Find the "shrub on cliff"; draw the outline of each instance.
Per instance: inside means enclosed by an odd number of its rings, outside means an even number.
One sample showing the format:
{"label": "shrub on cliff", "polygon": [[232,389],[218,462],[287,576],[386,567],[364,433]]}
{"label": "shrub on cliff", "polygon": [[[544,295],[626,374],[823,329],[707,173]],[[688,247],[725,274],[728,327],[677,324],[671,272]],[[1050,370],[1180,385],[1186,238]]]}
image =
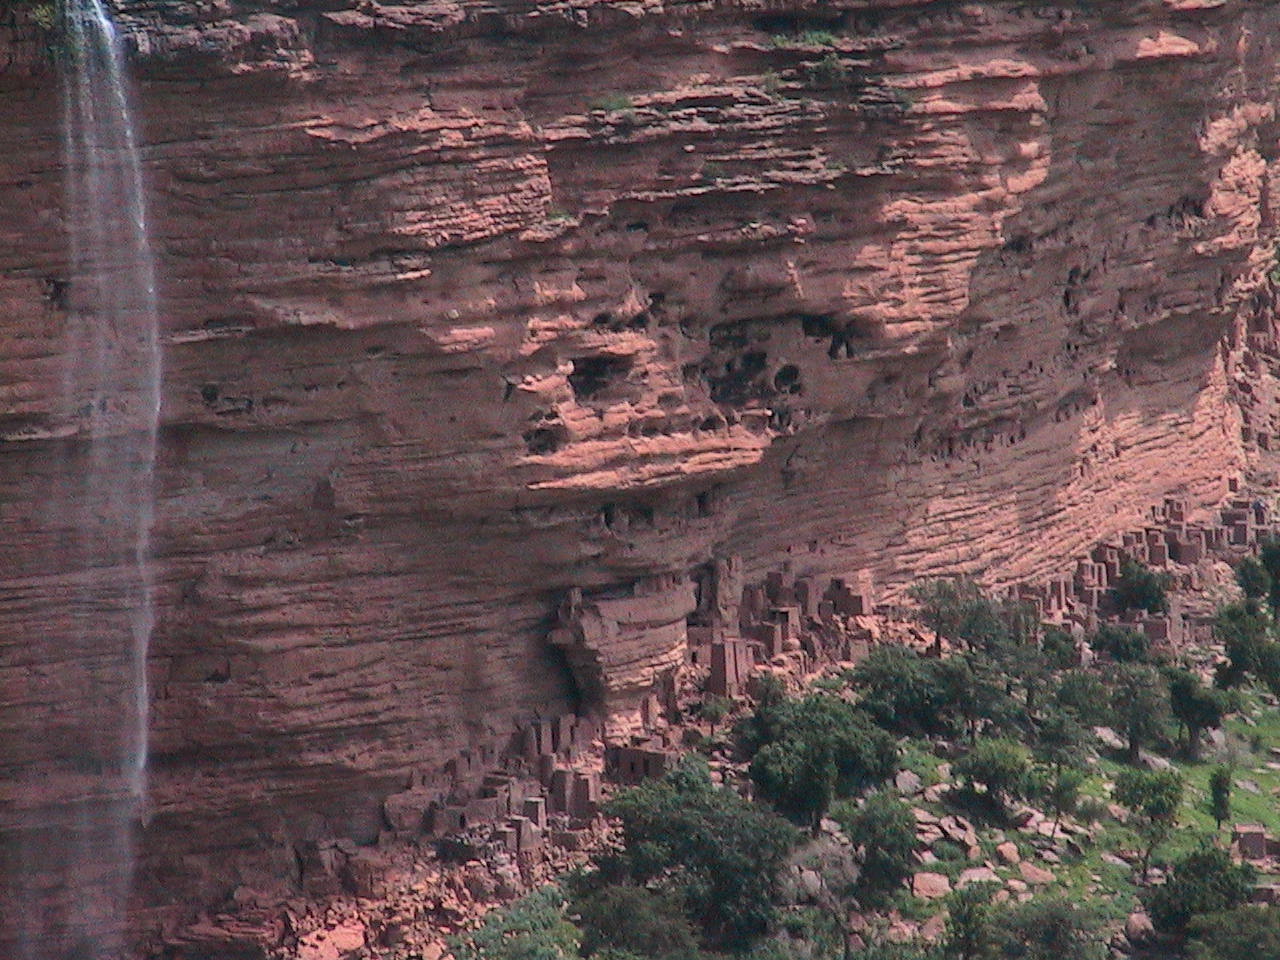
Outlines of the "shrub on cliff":
{"label": "shrub on cliff", "polygon": [[582,930],[581,956],[589,958],[595,956],[616,958],[619,954],[656,960],[697,960],[701,955],[695,930],[683,911],[683,905],[671,891],[656,891],[630,884],[598,886],[590,874],[580,878],[571,901],[570,912]]}
{"label": "shrub on cliff", "polygon": [[1187,953],[1190,960],[1257,960],[1280,957],[1280,910],[1267,906],[1254,905],[1198,916],[1192,919],[1188,925],[1189,938]]}
{"label": "shrub on cliff", "polygon": [[752,804],[731,791],[713,786],[706,762],[688,757],[666,777],[623,791],[607,804],[604,812],[620,821],[623,847],[598,858],[602,883],[633,883],[669,892],[680,901],[709,943],[740,950],[769,929],[777,915],[772,895],[776,873],[799,836],[793,827],[764,807]]}
{"label": "shrub on cliff", "polygon": [[1115,801],[1131,810],[1135,816],[1134,828],[1144,843],[1141,871],[1142,879],[1146,879],[1152,854],[1157,846],[1168,838],[1174,829],[1185,786],[1182,775],[1175,770],[1150,772],[1139,770],[1124,770],[1117,776],[1113,792]]}
{"label": "shrub on cliff", "polygon": [[814,826],[836,796],[847,795],[883,781],[896,770],[897,748],[895,740],[873,724],[860,709],[834,696],[818,694],[757,709],[755,728],[760,745],[751,762],[750,773],[759,795],[796,821]]}
{"label": "shrub on cliff", "polygon": [[944,682],[939,661],[922,657],[909,647],[892,645],[875,648],[847,677],[859,696],[862,708],[882,727],[900,732],[942,736],[950,731],[949,714],[949,693]]}
{"label": "shrub on cliff", "polygon": [[998,956],[1012,960],[1103,960],[1109,955],[1101,919],[1096,909],[1088,905],[1077,903],[1063,896],[1039,896],[1002,912],[997,921],[999,949]]}
{"label": "shrub on cliff", "polygon": [[980,785],[1001,814],[1008,801],[1026,795],[1031,785],[1031,766],[1027,751],[1018,743],[1001,739],[979,739],[971,750],[954,764],[954,771],[958,778],[966,783],[971,791]]}
{"label": "shrub on cliff", "polygon": [[566,899],[557,886],[546,886],[534,891],[505,908],[488,913],[479,929],[450,939],[450,948],[456,960],[572,960],[578,956],[580,932],[566,917]]}
{"label": "shrub on cliff", "polygon": [[901,886],[915,868],[914,854],[917,825],[911,806],[888,793],[874,793],[859,807],[850,802],[837,807],[833,815],[853,844],[862,849],[862,870],[858,885],[862,894],[875,896]]}
{"label": "shrub on cliff", "polygon": [[1250,864],[1235,864],[1228,850],[1206,842],[1174,862],[1166,883],[1149,891],[1146,897],[1147,908],[1155,928],[1163,932],[1179,935],[1183,934],[1194,916],[1232,909],[1246,903],[1256,879],[1256,873]]}
{"label": "shrub on cliff", "polygon": [[1232,697],[1225,691],[1204,686],[1196,675],[1186,669],[1175,669],[1167,672],[1171,711],[1184,730],[1186,753],[1192,760],[1197,759],[1202,731],[1219,728],[1223,719],[1232,707]]}
{"label": "shrub on cliff", "polygon": [[1111,597],[1120,610],[1143,610],[1153,614],[1168,611],[1167,593],[1171,580],[1167,573],[1158,573],[1136,561],[1127,558],[1121,562],[1119,578],[1111,590]]}
{"label": "shrub on cliff", "polygon": [[1237,582],[1246,598],[1254,600],[1269,600],[1274,585],[1272,577],[1265,566],[1256,557],[1244,557],[1237,566],[1235,572]]}
{"label": "shrub on cliff", "polygon": [[1110,698],[1111,722],[1127,742],[1127,761],[1135,765],[1139,759],[1141,747],[1152,743],[1163,734],[1169,711],[1168,691],[1163,675],[1154,667],[1138,664],[1124,664],[1116,670]]}
{"label": "shrub on cliff", "polygon": [[1102,625],[1089,643],[1094,650],[1105,653],[1118,663],[1142,662],[1147,660],[1150,646],[1150,641],[1146,635],[1128,627],[1112,625]]}

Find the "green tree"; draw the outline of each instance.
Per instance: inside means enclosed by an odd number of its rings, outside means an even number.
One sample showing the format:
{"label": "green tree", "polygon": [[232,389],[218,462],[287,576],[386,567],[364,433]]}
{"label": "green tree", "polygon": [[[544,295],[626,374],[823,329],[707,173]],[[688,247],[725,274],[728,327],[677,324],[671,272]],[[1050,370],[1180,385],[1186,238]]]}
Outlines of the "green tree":
{"label": "green tree", "polygon": [[1121,561],[1119,577],[1111,590],[1111,597],[1118,608],[1122,611],[1133,609],[1143,610],[1154,614],[1168,611],[1167,592],[1171,579],[1167,573],[1157,573],[1137,561],[1127,558]]}
{"label": "green tree", "polygon": [[1104,960],[1108,954],[1100,917],[1094,909],[1063,897],[1042,895],[1008,910],[1001,916],[998,928],[1000,956],[1012,960]]}
{"label": "green tree", "polygon": [[[904,943],[880,942],[870,944],[855,955],[848,956],[847,960],[937,960],[938,954],[933,948],[916,940]],[[777,960],[795,960],[789,956]]]}
{"label": "green tree", "polygon": [[1204,686],[1193,672],[1180,668],[1167,671],[1166,678],[1168,683],[1171,711],[1185,731],[1185,746],[1188,757],[1193,760],[1198,759],[1200,738],[1204,730],[1218,728],[1231,705],[1231,699],[1226,691]]}
{"label": "green tree", "polygon": [[994,920],[996,909],[990,902],[996,883],[974,883],[953,891],[948,900],[948,910],[943,942],[943,956],[949,960],[991,960],[997,955],[997,932]]}
{"label": "green tree", "polygon": [[[1022,700],[1022,711],[1026,718],[1035,720],[1041,709],[1045,691],[1051,687],[1056,667],[1056,662],[1052,651],[1033,642],[1010,643],[1000,653],[998,660],[993,662],[993,666],[1005,675],[1006,681],[1003,685],[1006,692],[1006,700],[1012,692],[1011,685],[1021,688]],[[1006,708],[1005,713],[1012,713]]]}
{"label": "green tree", "polygon": [[797,739],[784,739],[767,744],[757,752],[750,765],[749,772],[758,796],[772,804],[781,813],[799,823],[813,827],[818,823],[835,796],[837,773],[833,757],[824,742],[813,743]]}
{"label": "green tree", "polygon": [[849,682],[859,697],[862,708],[882,727],[901,732],[938,736],[950,733],[951,704],[940,661],[923,657],[906,646],[890,645],[875,648],[848,676]]}
{"label": "green tree", "polygon": [[699,705],[699,716],[710,724],[710,737],[714,739],[716,726],[721,722],[732,712],[733,702],[727,698],[712,694],[707,694]]}
{"label": "green tree", "polygon": [[1273,612],[1280,611],[1280,539],[1272,538],[1266,538],[1259,545],[1259,561],[1270,576],[1272,581],[1272,587],[1270,595],[1270,605]]}
{"label": "green tree", "polygon": [[1041,648],[1049,663],[1051,669],[1060,671],[1072,669],[1078,665],[1079,661],[1075,639],[1072,634],[1059,628],[1052,627],[1045,629],[1042,639]]}
{"label": "green tree", "polygon": [[1257,600],[1269,600],[1273,586],[1272,576],[1258,558],[1246,557],[1236,566],[1236,580],[1246,598]]}
{"label": "green tree", "polygon": [[1145,634],[1124,626],[1102,625],[1091,640],[1092,649],[1107,653],[1116,663],[1126,663],[1143,662],[1147,660],[1150,646],[1150,642]]}
{"label": "green tree", "polygon": [[909,596],[919,604],[919,614],[922,624],[935,632],[937,636],[970,649],[991,650],[1009,638],[1009,626],[999,606],[988,597],[977,582],[967,577],[955,577],[925,580],[915,584],[908,590]]}
{"label": "green tree", "polygon": [[1135,816],[1134,828],[1145,844],[1140,871],[1143,882],[1147,879],[1151,857],[1156,847],[1170,836],[1175,826],[1185,784],[1181,774],[1175,770],[1162,771],[1124,770],[1116,778],[1113,794],[1114,800],[1131,810]]}
{"label": "green tree", "polygon": [[587,875],[572,899],[571,911],[582,931],[581,955],[586,958],[605,952],[615,955],[619,952],[657,960],[686,960],[699,956],[699,946],[695,930],[683,911],[683,905],[672,892],[651,890],[632,884],[596,886]]}
{"label": "green tree", "polygon": [[678,897],[710,943],[741,950],[769,928],[777,913],[771,894],[778,869],[798,838],[793,826],[771,812],[711,783],[709,767],[697,758],[687,758],[667,776],[621,792],[606,805],[605,813],[620,820],[622,848],[601,855],[598,861],[602,883],[633,883],[668,890]]}
{"label": "green tree", "polygon": [[572,960],[578,956],[580,937],[578,929],[566,918],[566,898],[557,886],[547,886],[536,890],[505,908],[488,913],[479,929],[450,939],[450,948],[456,960]]}
{"label": "green tree", "polygon": [[1139,664],[1124,664],[1117,668],[1111,696],[1112,721],[1126,741],[1128,763],[1138,763],[1141,746],[1154,741],[1162,732],[1169,713],[1168,695],[1164,679],[1156,668]]}
{"label": "green tree", "polygon": [[1212,770],[1209,778],[1210,808],[1218,829],[1221,830],[1222,824],[1231,818],[1231,805],[1232,773],[1228,767],[1220,765]]}
{"label": "green tree", "polygon": [[862,871],[859,880],[860,888],[875,895],[901,886],[914,869],[914,851],[916,843],[916,821],[910,805],[887,793],[872,793],[860,807],[847,803],[837,808],[834,815],[853,845],[862,849]]}
{"label": "green tree", "polygon": [[1258,675],[1268,658],[1265,651],[1272,642],[1269,636],[1271,624],[1270,619],[1256,603],[1247,602],[1220,606],[1216,613],[1213,627],[1215,636],[1222,644],[1228,659],[1219,669],[1217,679],[1218,686],[1229,687],[1237,685],[1249,674]]}
{"label": "green tree", "polygon": [[1006,739],[982,738],[977,740],[972,749],[955,763],[954,770],[957,777],[966,782],[971,790],[981,785],[999,812],[1004,813],[1008,800],[1025,796],[1031,782],[1031,769],[1028,754],[1020,744]]}
{"label": "green tree", "polygon": [[1084,756],[1090,735],[1080,723],[1073,712],[1054,703],[1045,713],[1035,728],[1035,737],[1033,751],[1037,758],[1055,771],[1065,766],[1078,763]]}
{"label": "green tree", "polygon": [[1187,954],[1190,960],[1241,960],[1246,957],[1255,960],[1280,958],[1280,911],[1271,906],[1251,905],[1192,917],[1187,927],[1190,938],[1187,947]]}
{"label": "green tree", "polygon": [[1045,797],[1049,809],[1054,815],[1051,838],[1055,838],[1062,816],[1073,814],[1078,809],[1082,787],[1085,777],[1081,770],[1068,767],[1060,767],[1051,772]]}
{"label": "green tree", "polygon": [[824,694],[815,694],[795,700],[783,701],[758,718],[756,727],[763,742],[751,761],[750,774],[760,796],[797,821],[815,826],[833,799],[878,784],[894,773],[897,763],[897,741],[872,723],[863,711],[840,698]]}
{"label": "green tree", "polygon": [[943,707],[965,730],[971,744],[976,740],[980,729],[988,724],[999,730],[1009,729],[1018,713],[1016,706],[1007,691],[1007,686],[993,661],[982,653],[971,652],[953,656],[938,662],[936,669],[940,687],[944,692]]}
{"label": "green tree", "polygon": [[1235,864],[1227,850],[1206,841],[1173,864],[1165,883],[1147,892],[1146,905],[1154,926],[1159,931],[1179,935],[1184,933],[1193,916],[1232,909],[1246,903],[1256,880],[1256,873],[1250,864]]}
{"label": "green tree", "polygon": [[1096,726],[1110,722],[1111,717],[1109,692],[1097,675],[1084,670],[1074,670],[1066,673],[1059,679],[1055,697],[1056,706],[1074,716],[1082,726]]}

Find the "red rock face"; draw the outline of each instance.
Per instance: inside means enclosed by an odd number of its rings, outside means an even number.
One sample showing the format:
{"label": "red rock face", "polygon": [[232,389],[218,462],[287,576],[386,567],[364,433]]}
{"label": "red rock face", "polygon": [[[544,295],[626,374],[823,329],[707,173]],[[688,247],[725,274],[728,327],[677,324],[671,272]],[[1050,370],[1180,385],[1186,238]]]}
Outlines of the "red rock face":
{"label": "red rock face", "polygon": [[[376,837],[382,797],[437,774],[460,749],[501,746],[521,721],[579,706],[610,712],[620,729],[678,656],[700,569],[733,555],[752,578],[788,558],[799,572],[832,575],[868,567],[891,591],[912,576],[965,568],[998,583],[1044,575],[1171,493],[1207,507],[1275,429],[1244,334],[1268,331],[1278,3],[1261,0],[937,5],[871,0],[850,8],[626,5],[326,4],[279,12],[237,2],[200,9],[138,2],[121,18],[135,45],[167,351],[154,561],[160,619],[152,645],[151,822],[140,832],[139,925],[225,899],[237,885],[298,882],[296,846],[322,836]],[[0,528],[7,551],[0,572],[0,770],[37,809],[0,820],[23,838],[75,792],[69,753],[47,744],[60,712],[94,708],[75,679],[86,658],[59,644],[79,570],[61,547],[72,532],[39,508],[56,466],[82,444],[63,396],[66,256],[55,79],[34,32],[20,20],[0,30],[0,173],[6,212],[0,256]],[[565,644],[552,643],[566,591],[579,587],[582,607]]]}

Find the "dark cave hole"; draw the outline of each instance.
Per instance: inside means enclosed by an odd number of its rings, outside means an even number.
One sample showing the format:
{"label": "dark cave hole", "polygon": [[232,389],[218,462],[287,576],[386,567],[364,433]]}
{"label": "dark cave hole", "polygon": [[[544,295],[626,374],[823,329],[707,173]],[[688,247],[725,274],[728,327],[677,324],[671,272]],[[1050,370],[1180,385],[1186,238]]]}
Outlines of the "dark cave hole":
{"label": "dark cave hole", "polygon": [[599,393],[615,381],[624,377],[632,365],[631,357],[593,356],[572,358],[573,370],[567,378],[577,400],[589,399]]}
{"label": "dark cave hole", "polygon": [[799,394],[802,390],[801,375],[799,367],[793,364],[786,364],[776,372],[773,382],[775,390],[782,393]]}

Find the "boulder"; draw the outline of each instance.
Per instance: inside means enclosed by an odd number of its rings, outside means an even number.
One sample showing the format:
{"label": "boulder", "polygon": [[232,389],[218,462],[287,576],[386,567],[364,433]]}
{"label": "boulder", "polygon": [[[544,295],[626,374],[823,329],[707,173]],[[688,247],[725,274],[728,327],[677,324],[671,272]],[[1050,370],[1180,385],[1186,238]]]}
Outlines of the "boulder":
{"label": "boulder", "polygon": [[995,850],[997,856],[1002,862],[1012,865],[1021,862],[1021,856],[1017,846],[1013,841],[1005,841],[997,846]]}
{"label": "boulder", "polygon": [[960,873],[956,883],[956,888],[962,888],[972,883],[993,882],[999,882],[999,877],[989,866],[969,867]]}
{"label": "boulder", "polygon": [[1047,885],[1054,882],[1055,876],[1051,871],[1037,866],[1027,861],[1023,861],[1018,864],[1020,875],[1028,883],[1034,885]]}
{"label": "boulder", "polygon": [[912,892],[915,897],[923,899],[939,899],[950,893],[952,889],[949,878],[942,874],[930,872],[921,872],[914,875],[912,881]]}
{"label": "boulder", "polygon": [[1140,946],[1148,943],[1154,939],[1155,933],[1153,924],[1146,911],[1135,911],[1126,920],[1124,930],[1125,935],[1129,942],[1135,946]]}
{"label": "boulder", "polygon": [[915,773],[909,770],[902,770],[896,776],[894,781],[896,789],[901,793],[905,795],[913,795],[920,792],[923,786],[921,778]]}

